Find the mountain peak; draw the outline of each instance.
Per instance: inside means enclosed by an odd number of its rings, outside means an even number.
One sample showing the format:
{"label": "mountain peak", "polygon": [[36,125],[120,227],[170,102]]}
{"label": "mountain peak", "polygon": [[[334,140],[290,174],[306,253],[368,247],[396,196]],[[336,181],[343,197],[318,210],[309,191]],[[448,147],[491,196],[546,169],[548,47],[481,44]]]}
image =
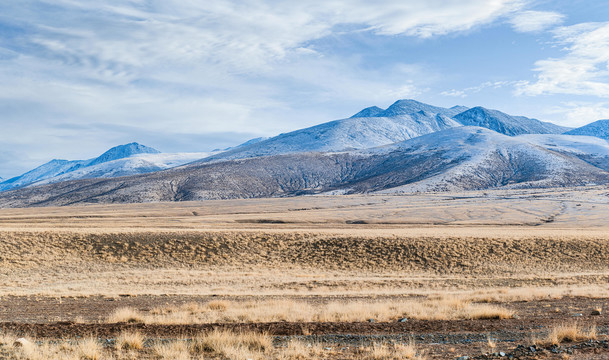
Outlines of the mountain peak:
{"label": "mountain peak", "polygon": [[443,115],[451,117],[463,111],[461,107],[448,109],[448,108],[439,107],[423,103],[415,100],[409,99],[403,99],[395,102],[386,110],[378,114],[377,116],[387,117],[391,117],[412,114],[420,111],[424,111],[430,113],[434,113]]}
{"label": "mountain peak", "polygon": [[94,159],[88,164],[89,166],[98,164],[110,161],[129,157],[134,155],[141,154],[157,154],[161,152],[153,148],[142,145],[136,142],[132,142],[132,143],[116,146],[110,149],[98,157]]}
{"label": "mountain peak", "polygon": [[364,109],[352,116],[350,117],[352,118],[365,117],[375,117],[377,116],[385,110],[381,108],[376,106],[372,106]]}

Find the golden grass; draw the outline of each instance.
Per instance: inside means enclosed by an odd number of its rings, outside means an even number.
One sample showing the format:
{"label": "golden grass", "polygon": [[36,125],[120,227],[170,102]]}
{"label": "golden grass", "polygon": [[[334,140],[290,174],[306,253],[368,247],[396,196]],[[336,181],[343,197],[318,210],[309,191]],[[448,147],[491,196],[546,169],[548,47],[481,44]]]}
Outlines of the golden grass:
{"label": "golden grass", "polygon": [[[362,322],[371,319],[378,321],[395,321],[405,317],[414,319],[429,320],[482,319],[506,319],[514,317],[514,312],[507,308],[495,305],[473,303],[454,297],[455,298],[378,301],[372,300],[335,301],[316,304],[303,301],[287,300],[271,300],[236,302],[222,301],[222,306],[218,306],[217,302],[205,303],[189,303],[178,306],[168,306],[154,308],[149,315],[143,315],[132,309],[123,311],[128,314],[137,314],[143,323],[166,324],[214,323],[223,322],[270,322],[279,321],[302,322]],[[112,314],[108,319],[109,323],[125,319]]]}
{"label": "golden grass", "polygon": [[134,309],[130,307],[121,307],[112,312],[108,319],[109,322],[115,323],[124,322],[129,323],[133,323],[144,322],[144,316]]}
{"label": "golden grass", "polygon": [[102,355],[102,348],[98,340],[94,338],[86,338],[79,341],[77,346],[79,357],[83,360],[100,360]]}
{"label": "golden grass", "polygon": [[419,354],[413,340],[408,344],[394,344],[374,343],[370,346],[360,350],[360,355],[362,359],[371,360],[389,360],[412,359],[422,360],[425,359],[424,354]]}
{"label": "golden grass", "polygon": [[597,339],[597,333],[596,326],[594,325],[588,328],[584,328],[581,324],[575,322],[571,323],[564,323],[553,327],[552,329],[545,337],[532,339],[534,344],[544,346],[553,345],[557,345],[563,342],[569,342],[591,340]]}
{"label": "golden grass", "polygon": [[191,358],[188,346],[185,341],[178,341],[174,342],[158,343],[153,346],[154,353],[162,359],[171,360],[190,360]]}
{"label": "golden grass", "polygon": [[117,337],[117,343],[119,347],[124,350],[139,350],[143,348],[144,344],[144,338],[142,334],[138,332],[124,331]]}
{"label": "golden grass", "polygon": [[229,354],[235,355],[239,353],[250,354],[251,356],[258,357],[272,348],[272,341],[271,337],[265,334],[253,333],[249,332],[239,333],[223,330],[214,330],[193,339],[191,346],[191,351],[198,354],[207,353],[215,353],[230,357]]}

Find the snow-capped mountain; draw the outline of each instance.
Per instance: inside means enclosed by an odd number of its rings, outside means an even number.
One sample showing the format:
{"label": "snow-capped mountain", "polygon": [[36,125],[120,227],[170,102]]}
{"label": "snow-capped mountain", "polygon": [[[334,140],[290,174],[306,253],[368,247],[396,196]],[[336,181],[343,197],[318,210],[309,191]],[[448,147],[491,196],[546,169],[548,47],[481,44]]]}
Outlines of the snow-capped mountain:
{"label": "snow-capped mountain", "polygon": [[153,148],[149,147],[134,142],[128,144],[117,146],[110,149],[98,157],[89,162],[86,166],[92,166],[103,163],[119,159],[127,158],[134,155],[143,154],[158,154],[161,152]]}
{"label": "snow-capped mountain", "polygon": [[437,163],[446,164],[439,167],[434,164],[437,173],[415,182],[381,191],[391,193],[419,191],[437,191],[466,190],[505,187],[553,187],[585,185],[589,183],[609,183],[609,172],[583,161],[578,155],[590,155],[585,150],[592,151],[596,154],[604,154],[609,148],[601,145],[594,147],[595,139],[580,139],[580,143],[570,147],[564,143],[564,151],[558,151],[551,139],[560,142],[561,135],[527,135],[511,137],[483,128],[466,126],[443,131],[371,151],[389,153],[398,151],[413,156],[418,155],[434,158]]}
{"label": "snow-capped mountain", "polygon": [[510,137],[481,127],[455,127],[390,145],[371,149],[324,153],[297,153],[209,163],[194,163],[160,172],[112,179],[89,179],[27,188],[0,194],[0,207],[15,206],[42,206],[75,204],[91,202],[102,203],[199,200],[214,199],[289,196],[308,194],[341,193],[399,193],[421,191],[440,191],[500,188],[519,188],[581,186],[589,184],[609,184],[609,172],[584,160],[578,154],[547,149],[541,140],[536,140],[540,145],[523,137]]}
{"label": "snow-capped mountain", "polygon": [[599,120],[584,126],[574,129],[573,129],[564,134],[571,135],[580,135],[595,136],[600,138],[609,140],[609,120]]}
{"label": "snow-capped mountain", "polygon": [[454,116],[453,118],[464,126],[478,126],[487,128],[503,134],[511,136],[525,134],[561,134],[570,129],[563,127],[548,122],[544,122],[534,119],[527,118],[522,116],[512,116],[496,110],[487,109],[482,107],[475,107]]}
{"label": "snow-capped mountain", "polygon": [[398,100],[385,110],[375,106],[366,108],[349,118],[330,122],[280,135],[250,145],[240,146],[202,160],[206,162],[210,162],[304,152],[326,152],[362,149],[386,145],[447,129],[462,126],[481,126],[510,136],[524,134],[560,134],[570,129],[553,124],[520,116],[513,116],[494,110],[477,107],[472,109],[462,106],[454,106],[450,108],[439,107],[412,100]]}
{"label": "snow-capped mountain", "polygon": [[4,191],[27,186],[46,184],[70,180],[99,177],[113,177],[140,174],[157,171],[195,161],[210,155],[209,153],[161,154],[158,150],[136,143],[132,143],[113,147],[98,157],[87,160],[53,160],[19,176],[0,182],[0,191]]}
{"label": "snow-capped mountain", "polygon": [[390,144],[453,127],[462,125],[448,116],[462,110],[464,107],[454,107],[450,109],[432,106],[411,100],[399,100],[386,110],[375,107],[365,109],[356,114],[361,116],[337,120],[283,134],[248,145],[241,146],[207,158],[205,162],[304,152],[322,152],[343,151],[357,149],[363,149]]}

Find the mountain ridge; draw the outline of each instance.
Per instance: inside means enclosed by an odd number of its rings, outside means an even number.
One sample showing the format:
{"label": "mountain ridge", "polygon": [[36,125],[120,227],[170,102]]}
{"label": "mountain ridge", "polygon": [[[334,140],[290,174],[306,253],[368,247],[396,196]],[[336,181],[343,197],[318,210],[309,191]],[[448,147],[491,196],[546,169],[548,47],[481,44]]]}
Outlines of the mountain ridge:
{"label": "mountain ridge", "polygon": [[[406,99],[397,101],[385,110],[374,106],[366,108],[349,118],[332,121],[268,138],[256,138],[222,151],[208,153],[160,154],[157,150],[135,143],[118,146],[91,160],[53,160],[23,175],[29,183],[15,185],[15,180],[0,182],[0,189],[7,185],[18,189],[0,194],[0,206],[19,206],[100,202],[174,201],[274,196],[291,196],[331,192],[346,193],[442,191],[511,187],[581,186],[590,183],[609,183],[609,143],[601,138],[581,135],[563,135],[565,128],[554,124],[481,107],[468,108],[460,105],[444,108]],[[592,123],[585,132],[591,133],[609,126],[609,121]]]}
{"label": "mountain ridge", "polygon": [[585,161],[577,154],[553,150],[528,141],[522,137],[511,137],[482,127],[462,127],[451,128],[398,143],[370,149],[323,153],[315,152],[287,154],[210,163],[198,162],[163,171],[140,175],[107,179],[89,179],[72,181],[5,192],[0,194],[0,207],[17,206],[58,206],[91,203],[117,203],[169,201],[197,201],[216,199],[295,196],[309,194],[342,193],[347,194],[428,192],[509,188],[532,188],[578,186],[590,184],[609,184],[609,172]]}

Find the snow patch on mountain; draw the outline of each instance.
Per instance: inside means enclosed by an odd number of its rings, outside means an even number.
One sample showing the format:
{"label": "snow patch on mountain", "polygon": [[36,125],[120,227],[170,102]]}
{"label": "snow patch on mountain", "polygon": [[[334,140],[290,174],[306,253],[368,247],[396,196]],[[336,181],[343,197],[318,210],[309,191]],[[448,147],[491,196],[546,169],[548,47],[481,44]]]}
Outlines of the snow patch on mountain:
{"label": "snow patch on mountain", "polygon": [[38,167],[19,176],[3,181],[0,185],[0,191],[3,191],[28,185],[37,181],[59,175],[73,169],[83,166],[87,161],[80,160],[74,161],[55,159]]}

